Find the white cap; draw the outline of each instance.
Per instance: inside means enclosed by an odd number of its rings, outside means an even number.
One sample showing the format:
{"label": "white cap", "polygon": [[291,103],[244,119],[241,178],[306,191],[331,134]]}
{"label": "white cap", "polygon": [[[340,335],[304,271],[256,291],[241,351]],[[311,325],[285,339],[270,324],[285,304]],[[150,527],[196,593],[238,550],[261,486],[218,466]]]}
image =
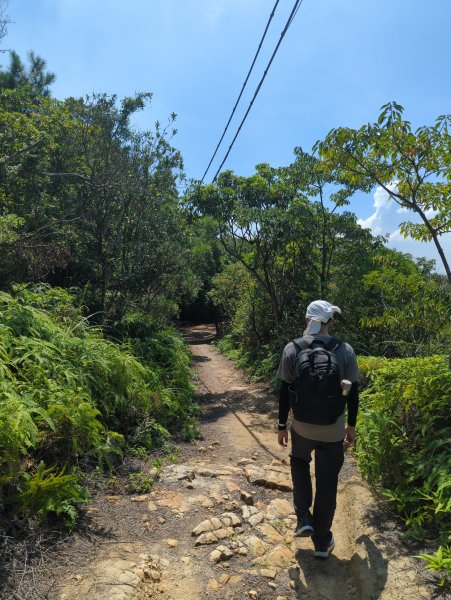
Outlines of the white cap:
{"label": "white cap", "polygon": [[341,308],[332,305],[328,302],[323,300],[318,300],[309,304],[306,313],[306,317],[309,321],[308,325],[303,335],[315,335],[320,331],[321,323],[326,323],[337,313],[341,314]]}

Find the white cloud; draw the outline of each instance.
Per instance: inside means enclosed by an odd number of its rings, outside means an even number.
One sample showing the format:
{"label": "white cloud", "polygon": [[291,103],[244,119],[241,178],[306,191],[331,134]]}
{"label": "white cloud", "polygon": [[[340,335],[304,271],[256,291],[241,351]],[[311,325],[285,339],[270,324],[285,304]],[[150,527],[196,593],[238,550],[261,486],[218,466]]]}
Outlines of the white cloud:
{"label": "white cloud", "polygon": [[[373,205],[376,211],[366,219],[359,219],[358,222],[361,227],[371,229],[374,235],[380,235],[385,233],[383,227],[386,217],[391,211],[392,206],[394,202],[387,192],[379,186],[374,193],[374,201]],[[396,184],[388,186],[391,191],[396,191]]]}
{"label": "white cloud", "polygon": [[[409,254],[415,257],[424,257],[436,260],[436,267],[439,272],[445,272],[436,248],[433,242],[422,242],[416,241],[408,237],[406,239],[400,231],[400,223],[403,221],[421,222],[419,216],[412,211],[404,207],[400,207],[389,195],[383,188],[378,187],[373,196],[374,200],[373,205],[375,210],[370,216],[365,219],[359,219],[358,224],[365,228],[369,228],[374,235],[384,235],[388,237],[388,246]],[[440,242],[446,257],[451,257],[451,234],[447,234],[440,237]],[[427,215],[429,218],[434,215],[434,211],[428,211]],[[391,191],[396,191],[396,183],[390,187]]]}

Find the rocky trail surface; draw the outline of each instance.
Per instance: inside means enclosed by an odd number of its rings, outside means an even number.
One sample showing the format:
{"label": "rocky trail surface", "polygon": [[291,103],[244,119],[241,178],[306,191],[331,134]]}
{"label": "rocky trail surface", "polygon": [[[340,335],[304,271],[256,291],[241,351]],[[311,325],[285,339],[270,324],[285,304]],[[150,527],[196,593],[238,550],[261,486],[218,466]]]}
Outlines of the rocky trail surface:
{"label": "rocky trail surface", "polygon": [[413,600],[432,597],[431,589],[417,571],[418,561],[410,559],[400,543],[396,527],[378,507],[368,488],[356,474],[351,456],[347,456],[340,478],[337,510],[333,528],[337,546],[327,561],[315,560],[310,538],[293,538],[294,519],[287,450],[277,446],[275,427],[277,401],[267,389],[247,383],[243,375],[211,345],[212,328],[199,326],[186,331],[198,376],[198,392],[203,408],[202,426],[204,437],[202,441],[183,450],[177,462],[165,466],[157,482],[149,493],[134,496],[121,493],[98,496],[88,509],[88,524],[85,530],[74,535],[54,580],[50,582],[45,598],[63,600],[135,600],[154,599],[168,600],[235,599],[284,600],[302,598],[310,600]]}

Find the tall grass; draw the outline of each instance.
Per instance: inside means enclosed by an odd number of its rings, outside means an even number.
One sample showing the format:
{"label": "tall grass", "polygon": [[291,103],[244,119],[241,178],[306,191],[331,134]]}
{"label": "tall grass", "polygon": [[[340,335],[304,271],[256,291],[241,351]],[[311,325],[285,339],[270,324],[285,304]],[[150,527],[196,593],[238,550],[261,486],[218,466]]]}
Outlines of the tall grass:
{"label": "tall grass", "polygon": [[192,401],[188,354],[180,338],[171,330],[153,331],[151,339],[127,339],[120,344],[104,338],[101,329],[91,328],[72,303],[70,295],[65,291],[48,289],[38,293],[26,290],[15,297],[0,292],[0,501],[4,508],[19,516],[37,515],[45,519],[50,513],[63,516],[70,525],[75,518],[74,504],[86,500],[86,493],[77,482],[77,469],[91,463],[112,466],[121,455],[126,443],[151,448],[168,434],[168,428],[196,411]]}

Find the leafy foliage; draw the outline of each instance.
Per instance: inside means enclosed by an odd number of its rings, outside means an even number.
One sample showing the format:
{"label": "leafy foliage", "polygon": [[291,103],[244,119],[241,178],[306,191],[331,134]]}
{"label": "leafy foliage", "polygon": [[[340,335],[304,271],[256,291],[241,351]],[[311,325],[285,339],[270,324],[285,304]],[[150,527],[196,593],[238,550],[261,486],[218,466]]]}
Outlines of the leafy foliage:
{"label": "leafy foliage", "polygon": [[451,437],[451,423],[449,411],[451,396],[451,373],[445,357],[436,356],[425,358],[393,359],[360,359],[360,366],[366,378],[367,386],[362,395],[362,407],[358,421],[359,436],[356,454],[360,470],[365,478],[387,498],[406,523],[409,532],[413,537],[421,539],[429,529],[435,531],[445,544],[450,531],[451,497],[451,461],[449,451],[449,441]]}
{"label": "leafy foliage", "polygon": [[[105,339],[99,329],[90,327],[73,306],[68,291],[44,288],[41,292],[26,290],[15,298],[5,293],[0,294],[0,489],[4,506],[25,518],[34,514],[43,519],[52,514],[64,516],[68,524],[73,524],[76,513],[73,505],[87,499],[79,484],[76,469],[64,474],[64,466],[81,467],[96,463],[112,468],[123,453],[124,439],[149,449],[170,434],[167,429],[179,420],[189,419],[197,410],[192,404],[192,390],[189,378],[189,359],[182,341],[171,330],[156,331],[141,344],[142,363],[131,351],[133,344],[137,349],[140,341],[128,341],[121,345]],[[53,307],[52,313],[32,305]]]}
{"label": "leafy foliage", "polygon": [[396,202],[403,208],[421,218],[421,224],[409,221],[401,224],[401,234],[423,241],[432,241],[436,247],[451,285],[451,270],[440,242],[440,237],[451,230],[451,182],[450,157],[451,139],[450,130],[451,115],[438,116],[434,125],[421,127],[413,132],[409,121],[403,119],[403,107],[394,101],[383,106],[377,122],[364,125],[360,129],[340,128],[332,130],[317,147],[328,165],[337,172],[337,177],[352,186],[369,192],[377,184]]}

